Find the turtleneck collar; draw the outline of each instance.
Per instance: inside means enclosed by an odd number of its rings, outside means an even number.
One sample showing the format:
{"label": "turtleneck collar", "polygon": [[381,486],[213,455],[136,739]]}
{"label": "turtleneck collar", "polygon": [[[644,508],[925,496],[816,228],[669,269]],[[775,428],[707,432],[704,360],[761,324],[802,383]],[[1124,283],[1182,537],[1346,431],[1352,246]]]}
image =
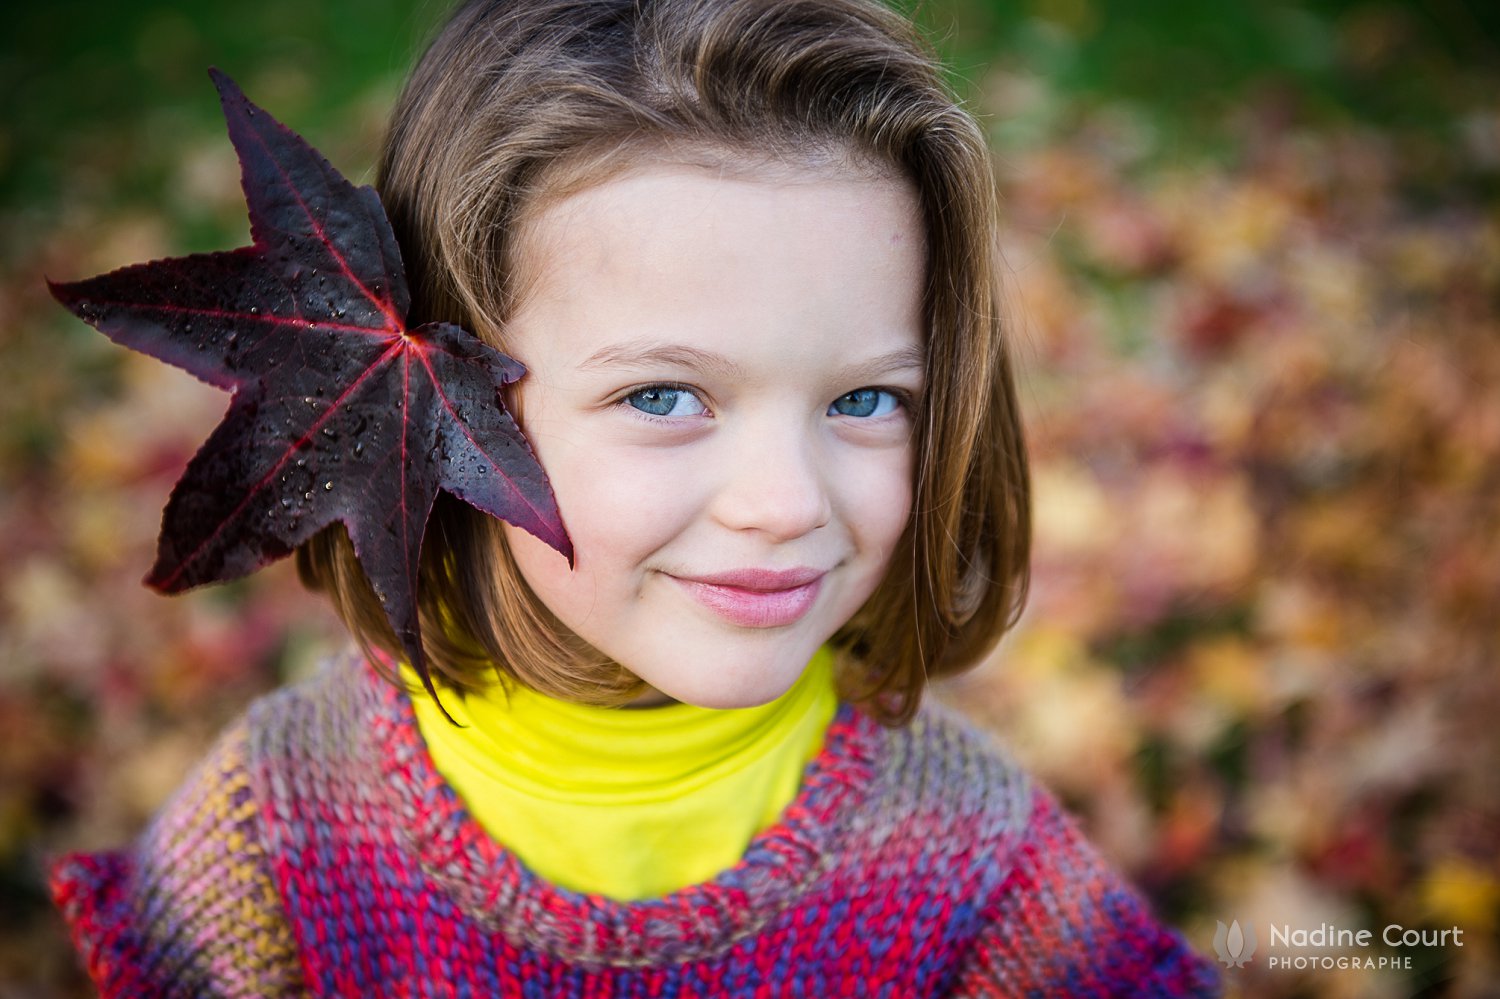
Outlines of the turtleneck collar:
{"label": "turtleneck collar", "polygon": [[[538,875],[565,888],[622,899],[651,898],[707,879],[738,862],[753,835],[772,824],[796,794],[807,763],[816,756],[836,708],[831,651],[820,648],[794,687],[775,701],[753,708],[719,710],[678,703],[646,708],[610,708],[560,701],[515,684],[508,692],[498,685],[479,693],[444,695],[443,704],[464,728],[452,727],[424,691],[412,694],[417,720],[437,770],[448,780],[480,825]],[[416,688],[415,674],[404,668],[405,678]]]}

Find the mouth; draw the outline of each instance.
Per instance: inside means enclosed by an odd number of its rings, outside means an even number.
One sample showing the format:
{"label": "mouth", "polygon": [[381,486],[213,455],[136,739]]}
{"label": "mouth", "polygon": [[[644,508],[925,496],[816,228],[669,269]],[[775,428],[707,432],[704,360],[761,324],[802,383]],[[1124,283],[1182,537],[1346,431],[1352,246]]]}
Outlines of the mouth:
{"label": "mouth", "polygon": [[798,568],[785,570],[743,569],[694,577],[668,576],[699,604],[732,624],[749,628],[774,628],[793,624],[808,613],[818,597],[827,570]]}

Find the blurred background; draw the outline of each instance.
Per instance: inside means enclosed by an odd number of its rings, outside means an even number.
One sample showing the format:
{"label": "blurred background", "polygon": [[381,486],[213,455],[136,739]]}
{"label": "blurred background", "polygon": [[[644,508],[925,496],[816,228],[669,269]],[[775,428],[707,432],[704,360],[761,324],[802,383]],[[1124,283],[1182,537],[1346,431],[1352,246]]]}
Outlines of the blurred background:
{"label": "blurred background", "polygon": [[[1275,0],[1193,4],[1163,0],[930,0],[918,10],[993,140],[1036,485],[1035,589],[1025,620],[988,663],[940,692],[987,726],[1072,807],[1105,853],[1207,954],[1219,920],[1254,924],[1260,953],[1228,978],[1233,995],[1354,997],[1500,995],[1500,71],[1500,13],[1475,1]],[[205,69],[216,64],[356,181],[366,182],[401,76],[446,5],[418,0],[280,0],[224,5],[61,0],[12,10],[0,51],[0,939],[0,998],[90,995],[44,889],[45,860],[59,851],[121,845],[136,833],[222,726],[256,695],[300,674],[342,641],[335,620],[282,563],[244,582],[167,599],[141,587],[171,484],[223,411],[227,397],[162,364],[123,351],[52,303],[42,280],[87,277],[125,264],[249,242],[236,166]],[[1269,925],[1463,929],[1463,947],[1372,948],[1371,955],[1411,958],[1411,970],[1287,970],[1266,967]]]}

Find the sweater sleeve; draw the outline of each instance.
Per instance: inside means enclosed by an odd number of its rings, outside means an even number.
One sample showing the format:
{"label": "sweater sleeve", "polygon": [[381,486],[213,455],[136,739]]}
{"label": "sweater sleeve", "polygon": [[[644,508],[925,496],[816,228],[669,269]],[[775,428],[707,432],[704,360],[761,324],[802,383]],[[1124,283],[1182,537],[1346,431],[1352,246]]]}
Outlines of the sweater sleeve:
{"label": "sweater sleeve", "polygon": [[1180,936],[1157,921],[1144,900],[1113,871],[1049,794],[1037,791],[1028,831],[1018,846],[1013,868],[986,912],[986,925],[962,968],[953,995],[968,997],[1072,996],[1196,997],[1220,995],[1221,986],[1216,969],[1192,950]]}
{"label": "sweater sleeve", "polygon": [[129,850],[64,856],[52,867],[50,887],[86,969],[103,996],[225,997],[302,995],[300,965],[260,837],[257,810],[246,765],[247,730],[243,721],[223,733],[217,744]]}

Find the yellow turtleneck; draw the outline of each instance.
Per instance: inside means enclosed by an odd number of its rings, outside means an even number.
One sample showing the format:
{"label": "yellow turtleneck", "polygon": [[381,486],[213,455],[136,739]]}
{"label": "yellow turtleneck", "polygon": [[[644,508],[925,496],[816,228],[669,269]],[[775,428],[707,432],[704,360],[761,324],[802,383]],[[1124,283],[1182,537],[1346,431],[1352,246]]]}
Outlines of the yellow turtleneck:
{"label": "yellow turtleneck", "polygon": [[767,705],[722,711],[679,703],[647,708],[608,708],[561,701],[514,684],[508,695],[498,684],[480,693],[444,694],[443,704],[464,729],[450,725],[409,667],[403,665],[419,727],[438,771],[452,785],[478,823],[540,877],[568,889],[624,900],[652,898],[710,879],[739,861],[753,836],[773,824],[798,792],[805,767],[820,750],[837,705],[830,650],[822,648],[787,694]]}

